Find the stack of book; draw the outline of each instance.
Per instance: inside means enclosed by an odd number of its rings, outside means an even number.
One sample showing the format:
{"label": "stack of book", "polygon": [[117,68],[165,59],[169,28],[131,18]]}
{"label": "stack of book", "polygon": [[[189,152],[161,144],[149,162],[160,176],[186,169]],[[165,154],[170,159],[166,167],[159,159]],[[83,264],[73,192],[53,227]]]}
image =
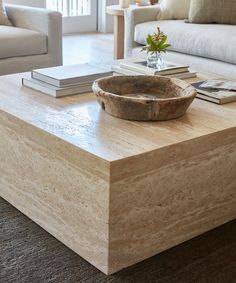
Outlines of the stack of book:
{"label": "stack of book", "polygon": [[84,93],[93,91],[92,90],[93,81],[102,77],[113,75],[113,71],[108,68],[104,68],[86,63],[87,64],[82,64],[65,66],[61,66],[49,68],[34,70],[31,73],[31,79],[23,78],[21,83],[25,86],[51,96],[56,97],[60,97],[77,94]]}
{"label": "stack of book", "polygon": [[196,77],[196,72],[190,72],[189,70],[189,66],[184,65],[180,65],[167,62],[164,63],[163,67],[159,68],[160,69],[152,68],[147,66],[147,61],[143,59],[139,59],[135,58],[133,59],[121,60],[119,64],[120,65],[114,65],[112,68],[113,71],[119,74],[128,75],[158,75],[171,77],[175,78],[184,79],[195,77]]}
{"label": "stack of book", "polygon": [[191,84],[196,88],[197,92],[197,98],[199,98],[206,101],[212,102],[218,104],[224,104],[236,101],[236,88],[231,88],[227,86],[233,85],[231,86],[235,85],[236,87],[236,83],[230,81],[214,80],[207,80],[209,81],[204,81],[193,83]]}

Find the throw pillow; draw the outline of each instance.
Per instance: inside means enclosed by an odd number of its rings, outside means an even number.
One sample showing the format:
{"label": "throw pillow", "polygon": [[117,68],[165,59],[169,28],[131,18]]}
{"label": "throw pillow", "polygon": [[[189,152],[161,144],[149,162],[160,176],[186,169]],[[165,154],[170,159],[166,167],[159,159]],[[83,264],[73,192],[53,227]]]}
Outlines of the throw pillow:
{"label": "throw pillow", "polygon": [[188,18],[190,4],[190,0],[161,0],[160,5],[160,11],[157,16],[157,20],[166,20],[177,19],[179,20]]}
{"label": "throw pillow", "polygon": [[0,25],[9,25],[7,26],[11,25],[11,24],[8,18],[4,7],[3,0],[0,0]]}
{"label": "throw pillow", "polygon": [[191,2],[189,14],[189,20],[187,20],[191,23],[197,23],[201,24],[208,23],[231,24],[236,24],[236,0],[200,0],[202,1],[196,0],[191,0]]}

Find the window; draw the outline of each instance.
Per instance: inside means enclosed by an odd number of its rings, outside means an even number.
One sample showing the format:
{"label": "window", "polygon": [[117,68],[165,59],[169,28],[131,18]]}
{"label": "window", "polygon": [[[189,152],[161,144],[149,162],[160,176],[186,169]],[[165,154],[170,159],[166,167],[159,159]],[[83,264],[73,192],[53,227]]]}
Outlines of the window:
{"label": "window", "polygon": [[46,3],[48,9],[56,10],[62,13],[64,17],[79,16],[83,16],[90,15],[91,13],[91,0],[47,0]]}

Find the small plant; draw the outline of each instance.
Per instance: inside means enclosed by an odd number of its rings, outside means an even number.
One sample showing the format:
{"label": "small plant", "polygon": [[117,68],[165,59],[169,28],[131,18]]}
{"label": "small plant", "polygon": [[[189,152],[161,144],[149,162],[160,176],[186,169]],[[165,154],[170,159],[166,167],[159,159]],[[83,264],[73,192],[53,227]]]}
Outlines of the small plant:
{"label": "small plant", "polygon": [[167,43],[166,44],[168,37],[162,31],[161,33],[159,26],[154,34],[149,34],[146,39],[147,45],[141,49],[143,50],[141,51],[145,51],[148,53],[154,54],[161,53],[165,53],[167,50],[171,45]]}
{"label": "small plant", "polygon": [[148,55],[147,60],[147,67],[149,67],[157,69],[161,69],[165,64],[161,55],[163,53],[165,53],[170,46],[171,45],[167,43],[167,35],[160,31],[160,30],[159,26],[154,34],[148,35],[146,39],[147,45],[142,48],[142,51],[146,51]]}

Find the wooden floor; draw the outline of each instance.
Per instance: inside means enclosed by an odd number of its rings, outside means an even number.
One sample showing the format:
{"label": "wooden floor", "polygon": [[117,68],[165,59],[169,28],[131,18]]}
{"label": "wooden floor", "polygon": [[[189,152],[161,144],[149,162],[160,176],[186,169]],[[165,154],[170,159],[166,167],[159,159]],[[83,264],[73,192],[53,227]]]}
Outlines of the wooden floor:
{"label": "wooden floor", "polygon": [[79,34],[65,35],[63,39],[63,59],[64,65],[68,65],[82,63],[91,62],[99,62],[108,61],[113,59],[113,34],[95,33],[88,33],[84,34]]}

